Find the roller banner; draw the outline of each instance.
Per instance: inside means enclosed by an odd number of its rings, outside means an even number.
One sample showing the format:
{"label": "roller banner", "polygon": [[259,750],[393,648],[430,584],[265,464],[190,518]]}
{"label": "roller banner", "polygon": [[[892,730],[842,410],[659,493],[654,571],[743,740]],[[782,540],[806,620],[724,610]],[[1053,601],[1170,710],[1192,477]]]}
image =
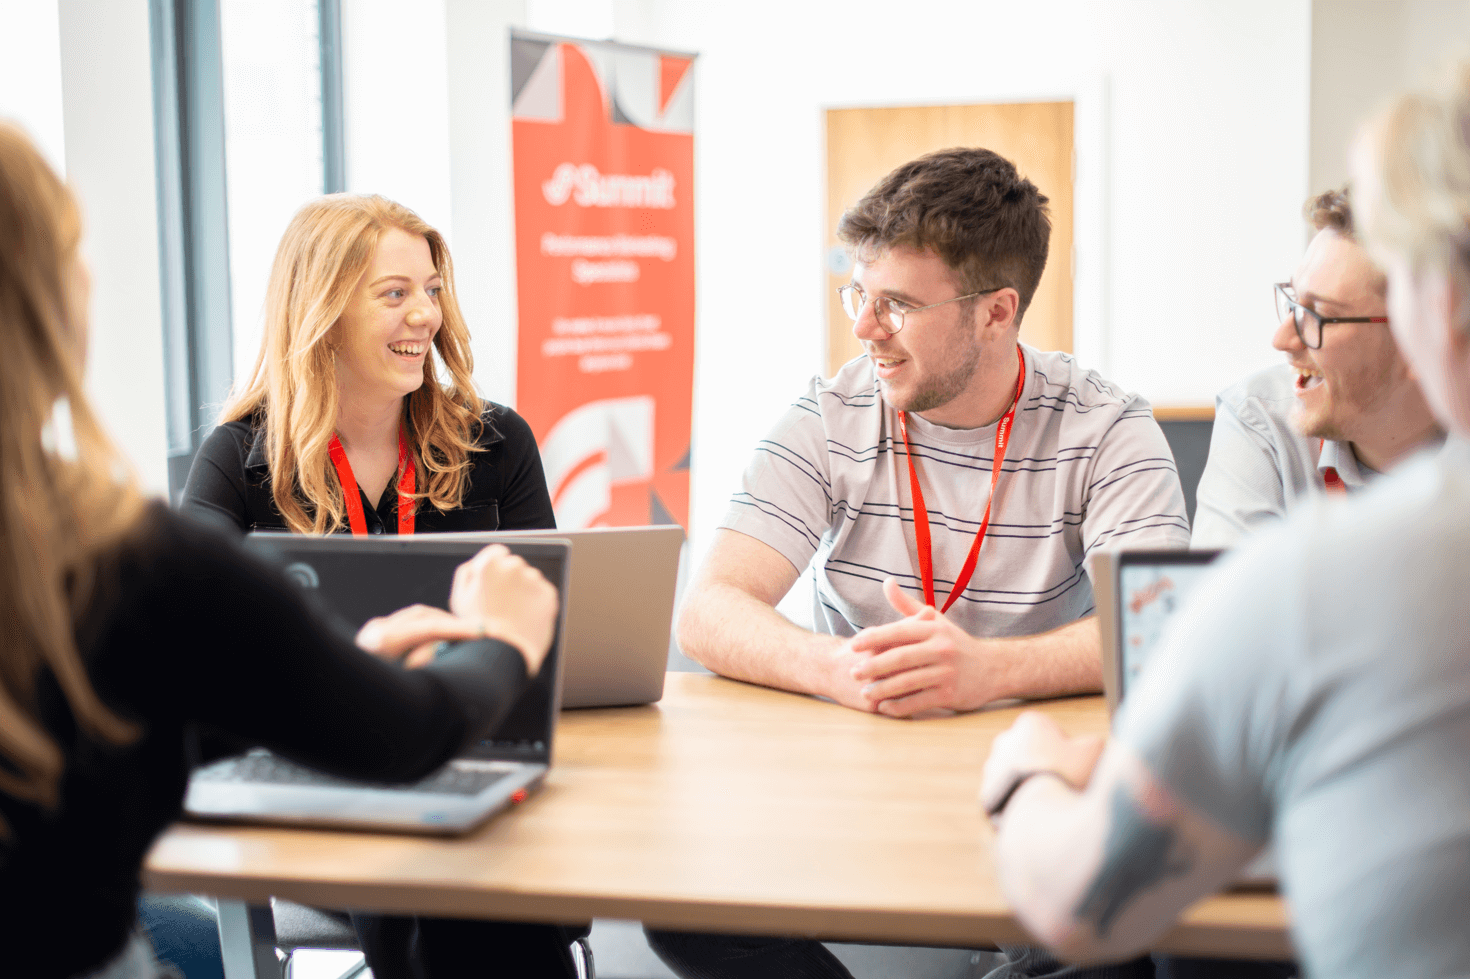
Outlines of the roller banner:
{"label": "roller banner", "polygon": [[687,528],[694,341],[693,182],[693,57],[621,45],[512,33],[512,148],[519,327],[516,406],[537,436],[559,528],[679,523]]}

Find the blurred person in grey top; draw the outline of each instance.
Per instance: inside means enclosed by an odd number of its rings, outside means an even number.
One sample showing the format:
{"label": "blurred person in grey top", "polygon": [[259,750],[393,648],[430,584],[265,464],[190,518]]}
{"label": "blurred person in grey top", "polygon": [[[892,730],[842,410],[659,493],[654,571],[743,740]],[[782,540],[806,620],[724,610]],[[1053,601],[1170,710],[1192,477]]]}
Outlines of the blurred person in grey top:
{"label": "blurred person in grey top", "polygon": [[1443,442],[1443,435],[1388,327],[1384,277],[1357,240],[1349,191],[1346,187],[1316,196],[1305,204],[1304,215],[1316,232],[1290,282],[1275,285],[1276,308],[1280,321],[1272,342],[1288,361],[1247,377],[1218,395],[1208,462],[1198,485],[1192,547],[1228,548],[1253,529],[1278,520],[1302,503],[1328,492],[1354,492],[1415,450]]}
{"label": "blurred person in grey top", "polygon": [[1443,452],[1420,456],[1350,499],[1313,501],[1273,529],[1258,534],[1194,592],[1123,707],[1109,744],[1069,738],[1047,719],[1029,712],[997,740],[985,770],[980,801],[1000,814],[995,857],[1003,888],[1026,927],[1071,959],[1104,961],[1148,946],[1193,902],[1231,880],[1264,843],[1271,840],[1291,914],[1294,943],[1308,976],[1470,976],[1470,764],[1470,618],[1464,555],[1470,552],[1470,268],[1470,66],[1467,62],[1436,88],[1399,99],[1364,129],[1352,154],[1364,241],[1386,272],[1393,330],[1435,416],[1452,434]]}

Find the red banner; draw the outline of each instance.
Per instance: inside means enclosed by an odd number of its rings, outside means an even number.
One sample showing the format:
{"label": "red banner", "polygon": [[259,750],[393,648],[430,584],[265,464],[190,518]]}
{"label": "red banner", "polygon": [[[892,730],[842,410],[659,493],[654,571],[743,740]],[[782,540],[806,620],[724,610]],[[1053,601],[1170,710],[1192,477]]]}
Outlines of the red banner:
{"label": "red banner", "polygon": [[692,58],[611,44],[512,35],[513,165],[519,330],[516,406],[537,436],[560,528],[687,522],[694,338]]}

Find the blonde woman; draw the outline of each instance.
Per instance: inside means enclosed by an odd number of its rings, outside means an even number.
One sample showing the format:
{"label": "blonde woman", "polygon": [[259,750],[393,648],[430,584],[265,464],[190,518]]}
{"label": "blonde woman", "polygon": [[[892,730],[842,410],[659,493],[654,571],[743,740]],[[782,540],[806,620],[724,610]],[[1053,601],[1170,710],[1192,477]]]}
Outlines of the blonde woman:
{"label": "blonde woman", "polygon": [[[153,977],[158,969],[146,941],[132,933],[140,864],[155,836],[180,813],[186,778],[184,727],[198,721],[344,777],[409,780],[424,776],[483,735],[508,711],[549,647],[556,608],[555,588],[502,548],[486,548],[457,580],[450,613],[431,620],[412,612],[377,622],[377,653],[392,659],[425,639],[485,634],[494,638],[461,642],[424,670],[408,671],[363,653],[316,619],[294,589],[227,539],[144,499],[95,419],[82,386],[88,277],[78,255],[81,216],[71,195],[20,131],[0,122],[0,457],[0,794],[0,937],[5,975],[32,977]],[[396,746],[391,754],[361,750],[367,739]],[[202,635],[210,636],[212,656],[197,656]],[[65,919],[65,940],[46,941],[58,933],[58,915]]]}
{"label": "blonde woman", "polygon": [[482,401],[473,390],[469,336],[453,292],[452,263],[443,237],[411,211],[382,197],[338,194],[311,201],[295,215],[279,246],[268,286],[264,343],[248,380],[229,398],[220,421],[195,458],[184,492],[184,508],[223,517],[242,530],[288,530],[299,533],[392,533],[551,528],[556,526],[536,444],[527,424],[513,410]]}

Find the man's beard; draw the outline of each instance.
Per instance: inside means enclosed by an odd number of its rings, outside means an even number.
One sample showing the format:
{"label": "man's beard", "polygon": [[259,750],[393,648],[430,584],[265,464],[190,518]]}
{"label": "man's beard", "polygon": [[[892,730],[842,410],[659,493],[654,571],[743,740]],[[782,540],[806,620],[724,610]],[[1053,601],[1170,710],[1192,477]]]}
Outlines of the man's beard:
{"label": "man's beard", "polygon": [[966,389],[978,368],[982,357],[982,351],[971,330],[963,326],[955,331],[954,340],[956,346],[954,366],[944,373],[931,378],[916,390],[908,405],[902,406],[903,410],[918,413],[935,409],[950,403]]}
{"label": "man's beard", "polygon": [[1298,404],[1290,419],[1293,425],[1304,437],[1349,443],[1361,433],[1354,430],[1361,427],[1362,421],[1384,410],[1392,395],[1396,378],[1392,365],[1375,365],[1358,368],[1339,376],[1331,387],[1326,411],[1313,412],[1310,418]]}

